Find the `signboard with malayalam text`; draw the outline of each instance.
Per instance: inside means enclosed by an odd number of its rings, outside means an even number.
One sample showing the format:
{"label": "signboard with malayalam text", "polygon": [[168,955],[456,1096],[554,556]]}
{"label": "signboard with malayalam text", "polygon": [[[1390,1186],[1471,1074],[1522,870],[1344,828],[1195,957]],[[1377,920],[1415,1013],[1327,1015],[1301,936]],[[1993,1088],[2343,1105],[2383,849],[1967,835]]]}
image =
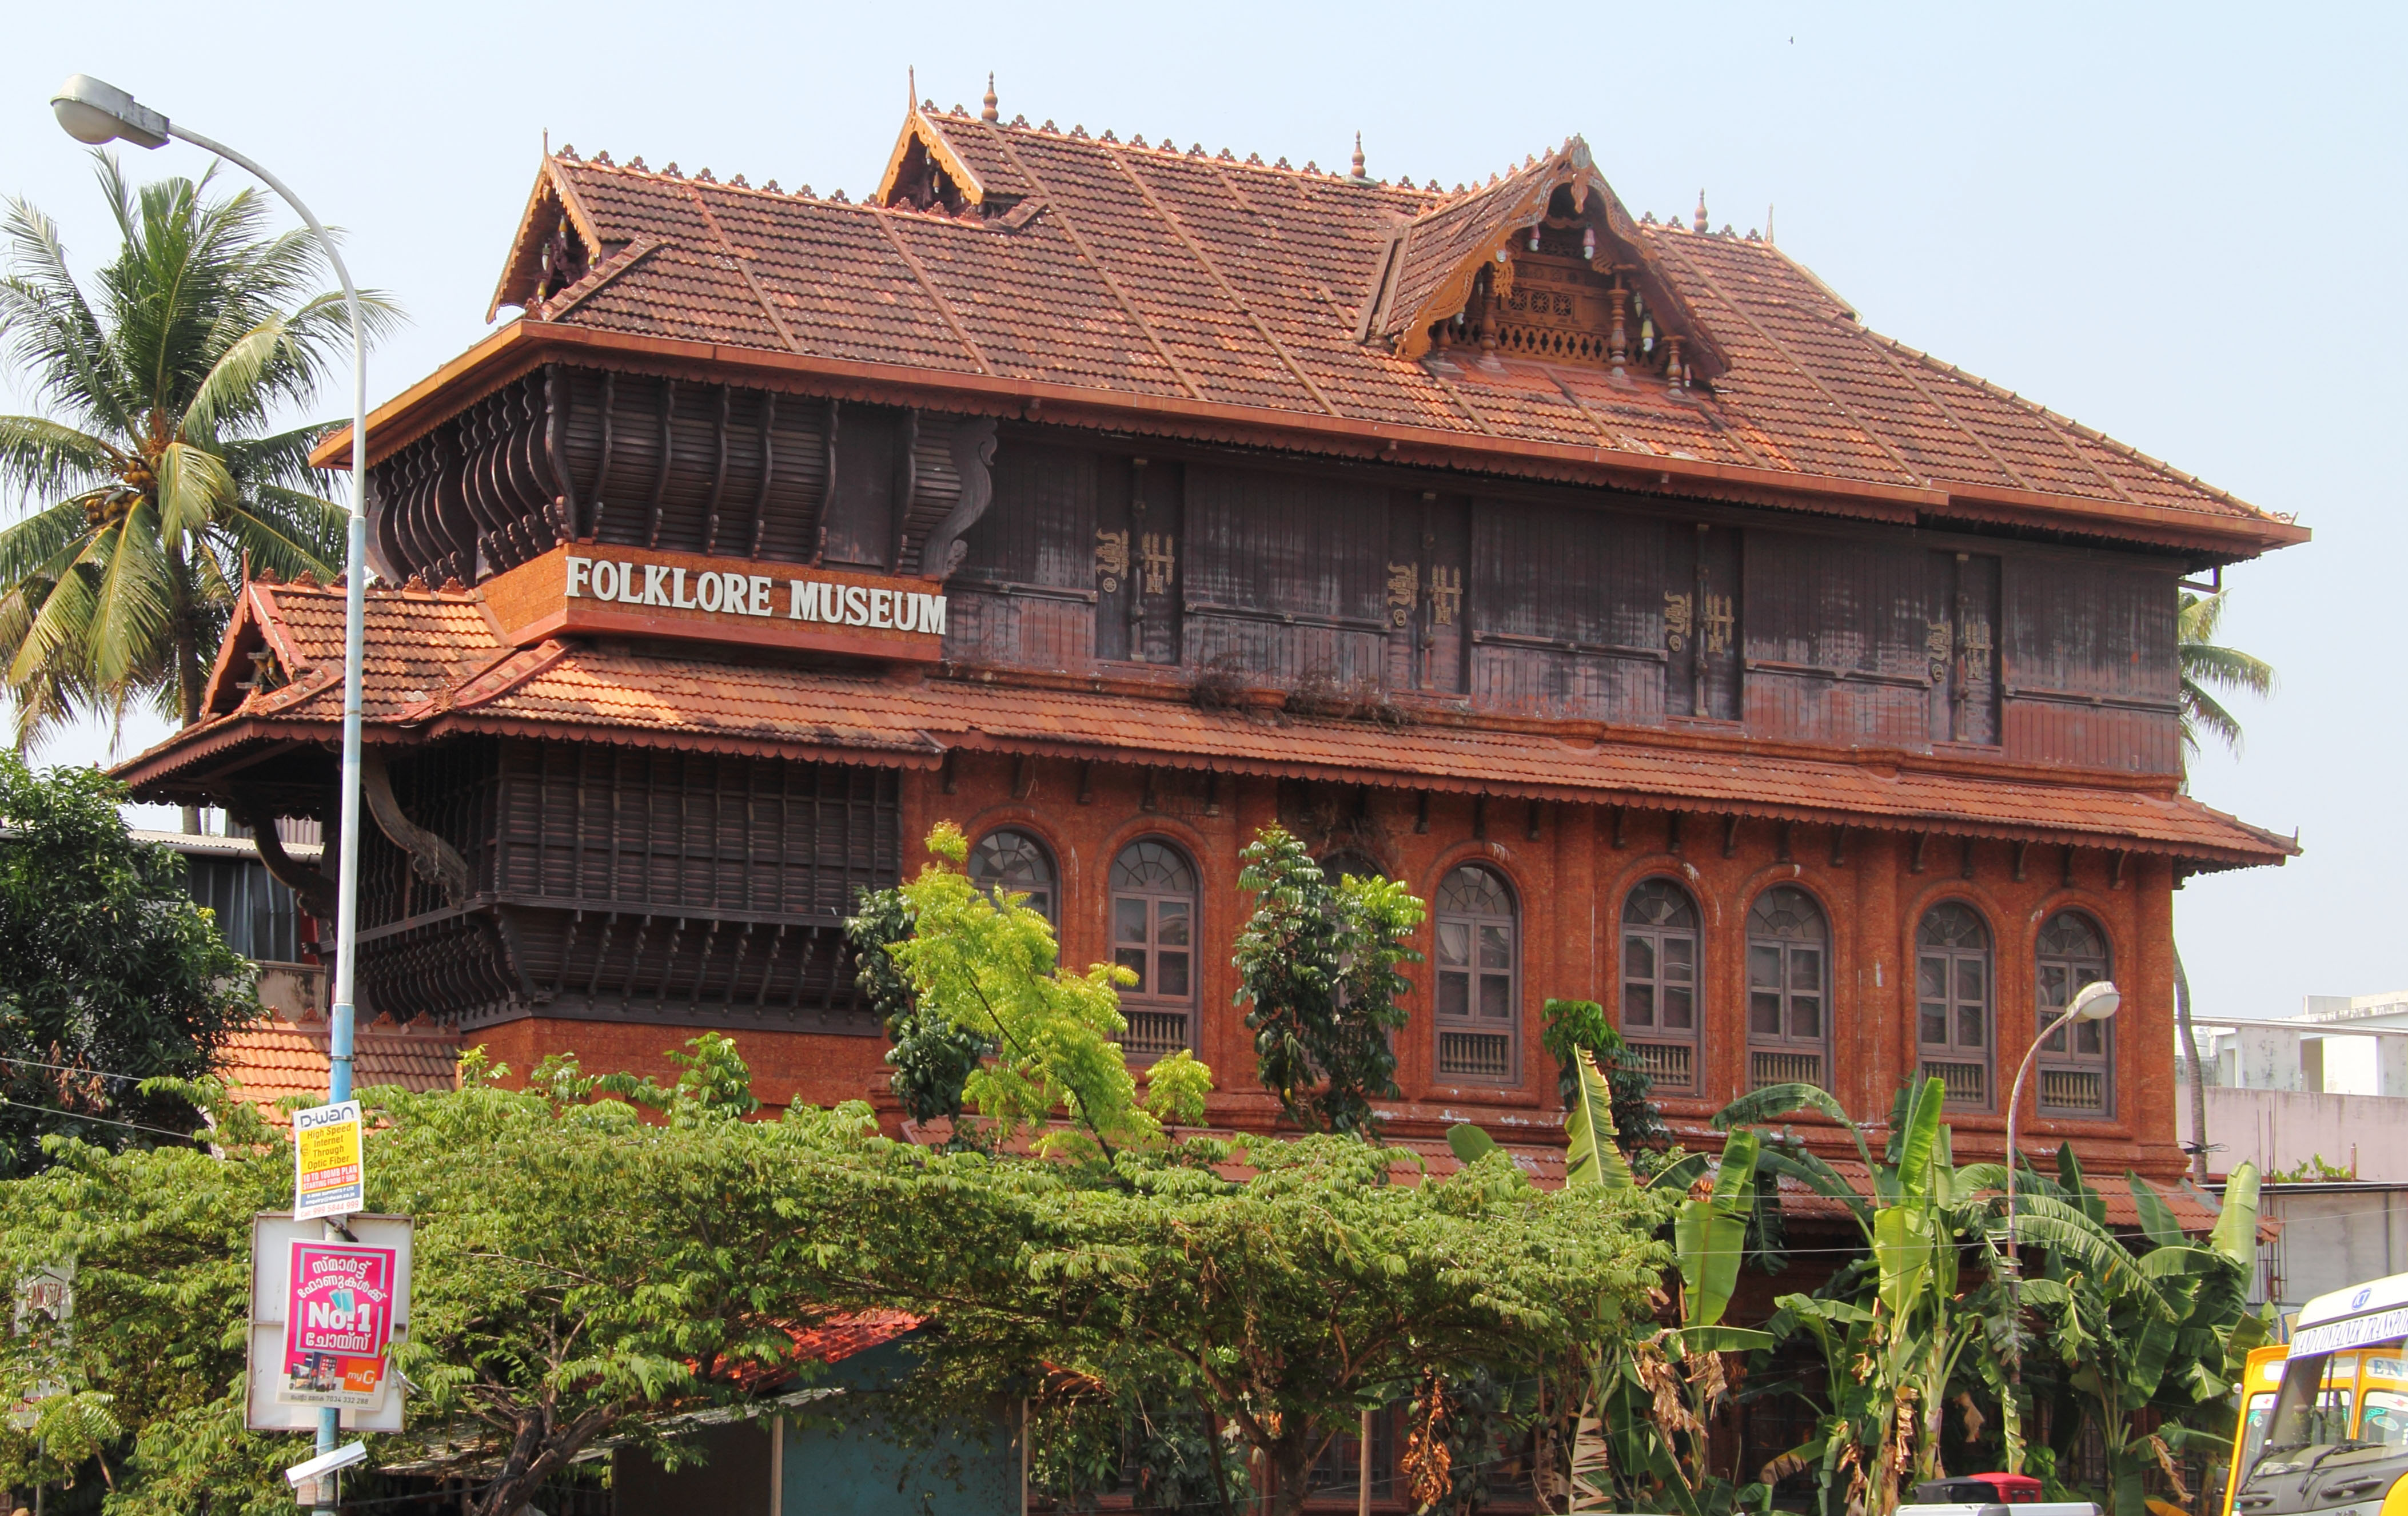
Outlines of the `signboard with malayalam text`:
{"label": "signboard with malayalam text", "polygon": [[796,647],[889,660],[933,661],[940,658],[949,606],[940,584],[927,580],[650,549],[579,543],[556,548],[490,579],[482,586],[483,608],[500,640],[522,647],[562,635],[609,635]]}
{"label": "signboard with malayalam text", "polygon": [[[326,1222],[297,1222],[280,1213],[263,1213],[253,1218],[251,1297],[249,1326],[246,1426],[254,1431],[308,1430],[316,1427],[322,1408],[333,1406],[345,1430],[391,1433],[402,1427],[404,1386],[391,1365],[390,1348],[409,1335],[413,1227],[409,1218],[355,1213],[341,1224],[348,1236],[330,1235]],[[377,1267],[387,1257],[381,1300],[373,1295]],[[373,1369],[357,1362],[379,1337]],[[314,1250],[297,1269],[296,1253],[305,1247]]]}
{"label": "signboard with malayalam text", "polygon": [[294,1143],[295,1162],[294,1220],[345,1216],[364,1208],[364,1159],[362,1109],[358,1101],[347,1101],[294,1112]]}
{"label": "signboard with malayalam text", "polygon": [[374,1403],[382,1388],[399,1276],[399,1255],[395,1249],[358,1243],[294,1238],[286,1243],[285,1329],[275,1393],[279,1404],[364,1408]]}

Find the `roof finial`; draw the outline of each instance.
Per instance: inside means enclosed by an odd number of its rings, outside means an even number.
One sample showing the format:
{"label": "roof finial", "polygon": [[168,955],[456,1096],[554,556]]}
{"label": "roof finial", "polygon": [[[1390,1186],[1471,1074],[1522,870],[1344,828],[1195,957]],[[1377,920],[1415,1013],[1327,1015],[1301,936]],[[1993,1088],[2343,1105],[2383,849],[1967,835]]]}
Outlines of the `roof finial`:
{"label": "roof finial", "polygon": [[919,97],[916,88],[916,65],[907,65],[907,114],[916,113],[919,108]]}
{"label": "roof finial", "polygon": [[1354,142],[1351,164],[1351,173],[1353,178],[1358,180],[1366,179],[1366,163],[1360,130],[1354,134]]}
{"label": "roof finial", "polygon": [[1774,234],[1773,206],[1769,203],[1765,226],[1764,240],[1768,243],[1773,243],[1777,240]]}
{"label": "roof finial", "polygon": [[998,102],[995,88],[995,77],[991,70],[985,94],[982,98],[981,120],[987,123],[996,123],[999,121]]}
{"label": "roof finial", "polygon": [[1701,188],[1693,219],[1693,230],[1701,235],[1709,230],[1709,219],[1704,190]]}

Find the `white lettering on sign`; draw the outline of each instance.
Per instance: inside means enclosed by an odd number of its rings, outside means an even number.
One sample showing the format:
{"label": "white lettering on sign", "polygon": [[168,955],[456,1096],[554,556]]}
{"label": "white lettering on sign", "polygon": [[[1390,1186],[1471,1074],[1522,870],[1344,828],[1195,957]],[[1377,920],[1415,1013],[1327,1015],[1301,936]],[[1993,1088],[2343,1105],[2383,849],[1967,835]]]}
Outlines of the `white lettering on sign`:
{"label": "white lettering on sign", "polygon": [[[656,606],[764,618],[774,617],[774,580],[769,576],[701,570],[689,585],[686,569],[568,555],[566,558],[566,596],[624,604]],[[827,580],[790,580],[786,619],[942,636],[947,626],[947,601],[942,595],[841,585]]]}
{"label": "white lettering on sign", "polygon": [[867,590],[861,586],[842,586],[823,581],[789,580],[789,619],[848,626],[863,626],[942,636],[947,623],[947,601],[944,596],[905,591]]}

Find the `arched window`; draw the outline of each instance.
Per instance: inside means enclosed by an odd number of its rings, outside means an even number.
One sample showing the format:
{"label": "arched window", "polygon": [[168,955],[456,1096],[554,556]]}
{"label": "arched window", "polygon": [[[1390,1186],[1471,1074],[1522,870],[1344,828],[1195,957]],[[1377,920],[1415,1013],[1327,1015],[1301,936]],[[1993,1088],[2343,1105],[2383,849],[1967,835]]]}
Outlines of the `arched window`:
{"label": "arched window", "polygon": [[1805,890],[1784,884],[1759,895],[1748,917],[1750,1088],[1794,1082],[1826,1085],[1828,1027],[1828,931],[1825,914]]}
{"label": "arched window", "polygon": [[1319,859],[1318,864],[1327,884],[1334,888],[1343,877],[1350,875],[1369,879],[1381,879],[1388,877],[1386,872],[1376,859],[1357,849],[1346,848],[1335,851]]}
{"label": "arched window", "polygon": [[1688,892],[1669,878],[1652,878],[1639,884],[1628,895],[1623,911],[1621,1031],[1659,1089],[1676,1092],[1695,1092],[1699,1076],[1698,994],[1699,954],[1698,912]]}
{"label": "arched window", "polygon": [[1032,834],[1007,828],[987,833],[969,853],[968,876],[981,888],[1025,894],[1026,904],[1059,928],[1056,877],[1053,859],[1043,845]]}
{"label": "arched window", "polygon": [[1195,868],[1183,853],[1162,839],[1147,838],[1132,844],[1120,854],[1110,872],[1114,963],[1136,973],[1138,983],[1121,991],[1127,1026],[1123,1045],[1129,1057],[1149,1060],[1192,1046],[1197,989],[1194,953],[1198,890]]}
{"label": "arched window", "polygon": [[[2042,1044],[2037,1060],[2039,1077],[2038,1109],[2051,1115],[2100,1118],[2113,1115],[2112,1021],[2083,1021],[2060,1030]],[[2111,977],[2111,960],[2105,935],[2095,920],[2080,911],[2062,911],[2048,918],[2037,939],[2037,1032],[2056,1020],[2081,987]]]}
{"label": "arched window", "polygon": [[1435,897],[1438,1069],[1440,1076],[1512,1083],[1518,1076],[1518,939],[1516,908],[1509,888],[1497,874],[1473,864],[1454,869],[1441,882]]}
{"label": "arched window", "polygon": [[1924,1076],[1942,1078],[1950,1108],[1985,1110],[1991,1106],[1992,952],[1990,932],[1979,915],[1964,902],[1947,902],[1932,908],[1924,917],[1917,931],[1918,1044]]}

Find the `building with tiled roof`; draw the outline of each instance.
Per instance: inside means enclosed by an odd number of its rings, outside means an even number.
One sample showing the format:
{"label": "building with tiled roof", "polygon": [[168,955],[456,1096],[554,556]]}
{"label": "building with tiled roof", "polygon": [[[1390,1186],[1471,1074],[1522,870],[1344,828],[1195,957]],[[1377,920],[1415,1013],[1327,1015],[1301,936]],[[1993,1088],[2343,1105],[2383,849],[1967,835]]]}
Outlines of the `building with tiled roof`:
{"label": "building with tiled roof", "polygon": [[[372,417],[366,835],[360,984],[373,1012],[453,1030],[517,1067],[571,1049],[590,1067],[647,1067],[700,1028],[731,1030],[769,1090],[822,1102],[884,1093],[883,1039],[854,989],[840,924],[857,893],[916,871],[932,823],[960,821],[981,877],[1027,890],[1057,922],[1067,961],[1125,963],[1132,1057],[1190,1047],[1217,1071],[1216,1124],[1269,1126],[1229,967],[1240,847],[1276,819],[1342,869],[1384,871],[1432,902],[1390,1130],[1426,1145],[1461,1119],[1533,1146],[1556,1142],[1555,1074],[1539,1041],[1545,998],[1605,1002],[1683,1122],[1760,1083],[1803,1078],[1877,1118],[1904,1076],[1945,1078],[1961,1155],[2000,1147],[2005,1090],[2047,1010],[2089,976],[2119,981],[2125,1012],[2041,1052],[2027,1130],[2097,1164],[2173,1176],[2171,893],[2193,873],[2281,863],[2296,846],[2184,794],[2173,619],[2186,579],[2304,539],[2300,527],[1864,326],[1852,306],[1770,240],[1627,212],[1578,137],[1469,189],[1378,180],[925,106],[909,113],[876,194],[858,203],[564,150],[542,162],[494,297],[516,317]],[[332,816],[343,607],[328,586],[253,583],[246,588],[196,725],[123,768],[144,798],[223,802],[247,816]],[[325,880],[286,859],[305,898]]]}

